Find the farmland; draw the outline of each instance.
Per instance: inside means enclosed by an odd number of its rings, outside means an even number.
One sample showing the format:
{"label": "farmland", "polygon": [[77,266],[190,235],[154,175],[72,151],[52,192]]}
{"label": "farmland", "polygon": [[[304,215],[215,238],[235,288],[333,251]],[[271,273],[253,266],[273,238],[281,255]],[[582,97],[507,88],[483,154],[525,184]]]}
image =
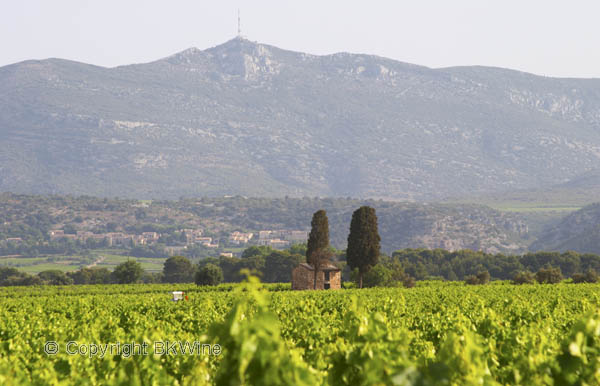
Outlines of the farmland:
{"label": "farmland", "polygon": [[[599,284],[513,285],[502,282],[480,286],[469,286],[456,282],[421,282],[414,288],[345,289],[337,291],[290,291],[287,283],[262,286],[252,278],[250,283],[203,287],[161,284],[94,286],[16,287],[0,289],[0,383],[5,384],[301,384],[433,384],[510,384],[599,384],[600,352]],[[189,301],[171,302],[169,290],[185,290]],[[49,355],[44,350],[47,341],[57,342],[57,354]],[[203,351],[188,351],[194,343],[205,344]],[[164,353],[165,342],[178,343]],[[103,345],[116,350],[102,352]],[[142,352],[141,345],[147,345],[147,352]]]}
{"label": "farmland", "polygon": [[8,257],[0,256],[0,267],[14,267],[28,273],[35,274],[47,270],[60,270],[65,272],[74,271],[87,266],[93,266],[107,268],[111,270],[115,268],[115,266],[128,260],[136,260],[141,264],[143,269],[149,272],[158,272],[162,270],[164,262],[167,258],[155,258],[137,257],[119,254],[120,250],[97,250],[85,256],[75,255],[70,256],[58,255],[47,255],[36,257],[30,257],[12,256]]}

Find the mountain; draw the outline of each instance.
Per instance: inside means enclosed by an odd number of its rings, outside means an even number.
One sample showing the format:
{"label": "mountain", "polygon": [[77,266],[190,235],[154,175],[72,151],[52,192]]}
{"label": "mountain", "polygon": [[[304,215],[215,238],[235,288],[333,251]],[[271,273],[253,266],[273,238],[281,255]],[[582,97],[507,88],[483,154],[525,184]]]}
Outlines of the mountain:
{"label": "mountain", "polygon": [[596,203],[587,206],[566,216],[559,222],[547,228],[530,247],[531,251],[543,250],[564,251],[571,250],[584,253],[600,254],[600,203]]}
{"label": "mountain", "polygon": [[549,215],[554,218],[563,217],[568,212],[575,211],[585,206],[598,202],[600,194],[600,169],[593,170],[577,175],[566,182],[541,188],[525,189],[519,189],[503,192],[467,195],[460,197],[449,198],[443,201],[447,204],[457,204],[464,203],[484,205],[497,209],[523,213],[527,212],[529,217],[535,213]]}
{"label": "mountain", "polygon": [[258,196],[345,196],[411,200],[424,200],[552,186],[600,166],[600,79],[553,79],[499,68],[471,67],[432,69],[374,56],[342,53],[324,56],[307,55],[237,38],[207,50],[193,48],[153,62],[108,68],[57,59],[22,62],[0,68],[0,190],[35,194],[58,193],[145,198],[166,198],[231,194]]}
{"label": "mountain", "polygon": [[568,181],[564,183],[559,186],[560,188],[569,189],[582,189],[589,190],[600,189],[600,169],[594,169],[584,173],[576,176]]}

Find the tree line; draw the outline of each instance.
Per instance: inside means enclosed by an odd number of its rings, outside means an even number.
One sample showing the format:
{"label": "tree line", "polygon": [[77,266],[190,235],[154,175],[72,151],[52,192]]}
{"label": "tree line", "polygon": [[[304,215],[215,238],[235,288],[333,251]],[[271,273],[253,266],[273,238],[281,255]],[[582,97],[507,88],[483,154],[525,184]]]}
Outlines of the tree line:
{"label": "tree line", "polygon": [[[596,272],[600,272],[600,256],[592,254],[545,252],[530,253],[519,256],[492,255],[468,250],[455,251],[416,249],[406,249],[394,252],[391,257],[381,253],[369,269],[363,268],[363,287],[386,286],[415,286],[415,280],[441,279],[455,281],[462,280],[469,284],[485,284],[491,280],[510,280],[516,284],[535,283],[555,283],[569,277],[574,282],[597,282]],[[121,263],[112,271],[104,267],[83,268],[73,272],[63,272],[59,270],[49,270],[33,275],[8,267],[0,268],[0,286],[25,285],[109,284],[116,283],[197,283],[203,285],[214,285],[222,282],[231,283],[239,282],[244,278],[240,271],[246,269],[259,276],[265,282],[275,283],[290,282],[292,269],[302,262],[308,262],[307,257],[312,255],[306,245],[298,244],[287,250],[277,250],[264,246],[253,246],[246,249],[240,257],[205,258],[195,265],[183,256],[174,256],[166,260],[162,272],[151,273],[143,270],[140,264],[133,260]],[[353,271],[347,261],[347,252],[327,246],[326,251],[318,256],[328,256],[330,262],[342,268],[344,281],[355,282],[360,286],[358,266]]]}
{"label": "tree line", "polygon": [[105,267],[82,268],[76,271],[66,272],[59,270],[48,270],[32,275],[11,267],[0,267],[0,286],[55,285],[86,284],[167,283],[191,283],[198,280],[196,275],[201,271],[210,271],[211,279],[206,283],[201,279],[198,284],[217,284],[221,282],[240,282],[244,277],[239,271],[246,269],[258,275],[266,282],[289,282],[291,275],[291,270],[301,262],[303,258],[299,251],[303,251],[306,247],[298,244],[289,250],[281,251],[274,250],[268,247],[251,247],[245,250],[241,258],[230,257],[208,258],[201,260],[199,264],[194,264],[184,256],[172,256],[165,261],[162,272],[150,272],[144,271],[140,263],[132,259],[126,261],[118,265],[111,271]]}
{"label": "tree line", "polygon": [[600,255],[568,251],[563,253],[557,252],[532,252],[518,255],[491,254],[478,251],[467,250],[451,251],[440,249],[404,249],[393,252],[391,258],[408,274],[418,280],[434,278],[442,278],[446,280],[463,280],[472,275],[476,275],[480,272],[485,271],[489,272],[491,279],[502,280],[512,280],[519,272],[537,272],[543,268],[558,268],[563,276],[569,278],[576,274],[581,274],[591,270],[600,272]]}

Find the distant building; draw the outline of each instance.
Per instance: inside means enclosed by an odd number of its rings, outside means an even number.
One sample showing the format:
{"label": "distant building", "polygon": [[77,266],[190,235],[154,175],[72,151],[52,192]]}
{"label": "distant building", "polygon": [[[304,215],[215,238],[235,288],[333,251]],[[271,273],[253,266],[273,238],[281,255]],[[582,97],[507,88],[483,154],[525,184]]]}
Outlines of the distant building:
{"label": "distant building", "polygon": [[144,239],[146,244],[151,244],[159,240],[160,236],[161,235],[155,232],[144,232],[143,231],[142,236]]}
{"label": "distant building", "polygon": [[[327,264],[318,271],[317,278],[316,289],[341,289],[341,270],[333,264]],[[292,270],[292,290],[306,290],[314,288],[314,269],[310,264],[302,263]]]}
{"label": "distant building", "polygon": [[258,245],[267,246],[271,247],[275,249],[282,249],[290,245],[289,241],[278,239],[263,239],[258,241]]}
{"label": "distant building", "polygon": [[230,243],[238,245],[243,244],[247,244],[253,236],[253,233],[245,233],[237,232],[238,231],[231,233],[228,240]]}
{"label": "distant building", "polygon": [[223,252],[219,254],[221,255],[219,256],[224,257],[233,257],[233,253],[229,252]]}
{"label": "distant building", "polygon": [[139,235],[133,235],[132,238],[133,244],[136,245],[144,245],[146,244],[146,240],[143,236]]}
{"label": "distant building", "polygon": [[193,243],[198,244],[200,244],[206,246],[210,245],[212,242],[212,238],[210,237],[196,237]]}
{"label": "distant building", "polygon": [[66,239],[70,239],[74,240],[78,238],[79,237],[75,234],[66,234],[65,235],[64,230],[53,230],[49,231],[50,240]]}
{"label": "distant building", "polygon": [[259,245],[268,245],[266,240],[283,240],[288,242],[289,244],[294,243],[303,243],[307,241],[308,237],[308,232],[304,231],[296,230],[264,230],[259,232],[258,236],[259,240]]}
{"label": "distant building", "polygon": [[265,231],[259,231],[259,240],[262,240],[270,238],[273,231],[263,230]]}
{"label": "distant building", "polygon": [[84,242],[88,240],[94,240],[99,242],[106,241],[109,246],[121,246],[144,245],[155,243],[160,238],[160,234],[153,232],[145,232],[141,235],[137,235],[125,234],[121,232],[114,232],[95,234],[89,231],[77,231],[76,234],[65,234],[63,230],[52,230],[48,233],[51,240],[68,239]]}
{"label": "distant building", "polygon": [[105,234],[108,241],[109,246],[129,246],[133,245],[133,236],[131,235],[124,234],[120,232],[110,232],[112,233],[107,233]]}
{"label": "distant building", "polygon": [[51,240],[62,238],[64,237],[64,230],[52,230],[48,232]]}
{"label": "distant building", "polygon": [[186,243],[191,245],[192,244],[199,243],[198,239],[203,235],[203,231],[200,229],[184,229],[182,230],[186,237]]}

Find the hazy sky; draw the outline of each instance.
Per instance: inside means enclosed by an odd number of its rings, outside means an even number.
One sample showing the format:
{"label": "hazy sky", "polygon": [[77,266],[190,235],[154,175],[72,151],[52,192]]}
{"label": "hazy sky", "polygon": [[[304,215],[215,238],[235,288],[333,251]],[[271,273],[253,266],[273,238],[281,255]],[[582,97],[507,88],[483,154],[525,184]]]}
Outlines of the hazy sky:
{"label": "hazy sky", "polygon": [[248,39],[277,46],[281,48],[317,54],[328,54],[342,51],[373,54],[432,67],[478,64],[512,68],[547,76],[590,77],[600,78],[600,1],[512,0],[413,0],[360,1],[346,0],[307,0],[297,1],[275,0],[220,0],[214,1],[166,0],[5,0],[0,8],[0,65],[31,59],[58,57],[106,66],[152,61],[193,46],[203,49],[220,44],[234,37],[237,31],[237,8],[242,12],[242,32]]}

